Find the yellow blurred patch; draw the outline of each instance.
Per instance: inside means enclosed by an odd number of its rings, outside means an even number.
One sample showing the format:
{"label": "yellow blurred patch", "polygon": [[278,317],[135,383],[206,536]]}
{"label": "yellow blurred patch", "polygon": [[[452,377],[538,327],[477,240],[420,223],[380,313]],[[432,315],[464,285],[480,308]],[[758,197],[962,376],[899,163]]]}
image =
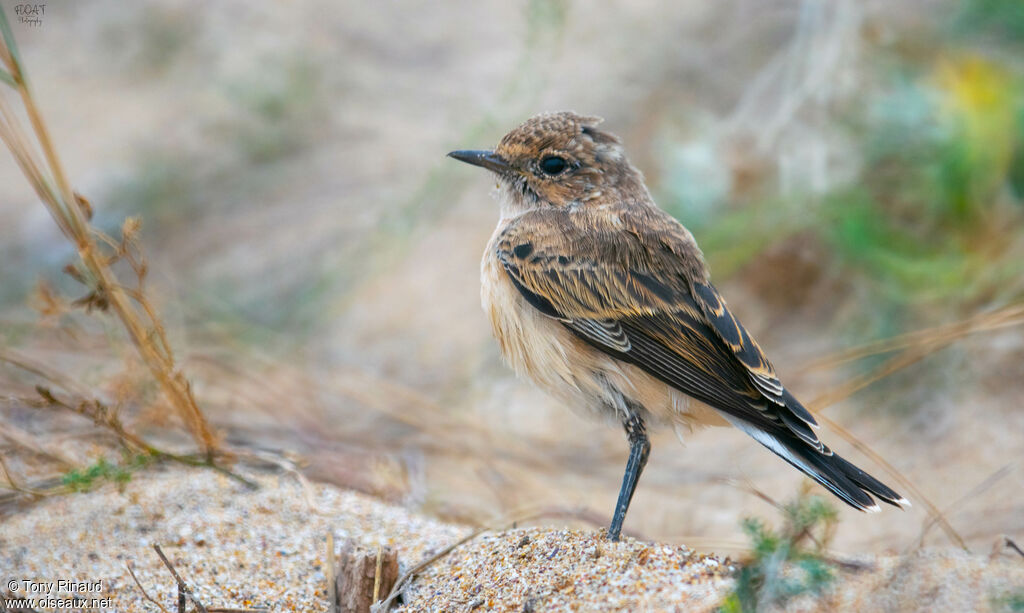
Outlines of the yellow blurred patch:
{"label": "yellow blurred patch", "polygon": [[972,55],[964,57],[946,58],[936,67],[935,82],[942,97],[941,110],[959,129],[975,163],[982,162],[989,166],[1000,176],[1005,173],[1012,153],[1015,122],[1015,95],[1016,85],[1011,74],[998,64],[977,55]]}

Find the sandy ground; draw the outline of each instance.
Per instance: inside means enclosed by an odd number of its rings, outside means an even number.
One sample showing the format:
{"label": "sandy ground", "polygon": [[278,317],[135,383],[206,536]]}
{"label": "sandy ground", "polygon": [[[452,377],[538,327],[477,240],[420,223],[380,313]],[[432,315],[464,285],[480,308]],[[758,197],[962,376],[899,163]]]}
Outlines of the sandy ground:
{"label": "sandy ground", "polygon": [[[174,582],[151,548],[158,543],[207,607],[265,607],[272,611],[326,611],[326,535],[333,531],[339,549],[341,539],[352,538],[367,546],[390,545],[398,549],[403,570],[472,532],[469,528],[435,521],[409,510],[329,486],[304,484],[291,475],[257,477],[261,489],[253,491],[213,471],[161,468],[138,474],[120,491],[111,486],[87,493],[52,498],[19,510],[5,520],[0,541],[0,567],[5,587],[10,582],[101,581],[96,591],[79,591],[79,596],[109,599],[100,610],[155,611],[125,569],[129,563],[149,594],[169,609],[174,609]],[[407,611],[499,610],[504,611],[695,611],[712,609],[731,584],[732,562],[683,547],[624,538],[619,544],[605,541],[598,530],[569,530],[534,527],[482,533],[428,568],[405,593]],[[902,558],[888,557],[869,561],[875,570],[843,575],[842,585],[824,602],[793,602],[793,610],[818,610],[823,606],[844,610],[959,611],[986,610],[999,595],[1024,584],[1024,559],[924,552]],[[23,582],[11,596],[29,596]]]}
{"label": "sandy ground", "polygon": [[319,485],[307,490],[292,477],[260,477],[261,488],[254,492],[215,472],[160,470],[134,478],[121,493],[112,487],[82,495],[50,499],[4,522],[0,561],[6,580],[55,581],[61,579],[103,581],[100,596],[110,599],[110,605],[101,610],[152,611],[157,608],[147,602],[125,568],[131,562],[138,578],[149,594],[173,611],[175,601],[174,581],[151,547],[158,543],[181,574],[207,606],[240,607],[268,607],[273,611],[326,611],[325,553],[327,533],[333,532],[339,545],[348,536],[370,545],[397,545],[407,559],[417,559],[460,538],[468,529],[435,522],[357,494]]}

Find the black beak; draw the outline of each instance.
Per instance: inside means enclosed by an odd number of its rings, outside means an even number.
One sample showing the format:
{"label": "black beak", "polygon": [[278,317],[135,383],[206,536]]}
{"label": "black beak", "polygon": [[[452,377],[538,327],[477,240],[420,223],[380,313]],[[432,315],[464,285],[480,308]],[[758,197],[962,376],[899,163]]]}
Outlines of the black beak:
{"label": "black beak", "polygon": [[484,150],[457,150],[449,153],[448,156],[460,161],[473,165],[482,167],[500,173],[507,172],[512,169],[505,160],[492,151]]}

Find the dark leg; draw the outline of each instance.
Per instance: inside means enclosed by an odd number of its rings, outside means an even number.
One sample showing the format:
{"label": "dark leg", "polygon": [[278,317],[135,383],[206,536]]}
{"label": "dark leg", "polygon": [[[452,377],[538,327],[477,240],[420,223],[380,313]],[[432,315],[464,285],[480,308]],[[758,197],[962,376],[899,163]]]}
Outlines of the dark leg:
{"label": "dark leg", "polygon": [[608,538],[613,541],[619,540],[622,525],[641,474],[646,464],[650,450],[650,443],[646,433],[643,421],[636,412],[632,412],[623,423],[630,445],[630,453],[612,521],[608,531]]}

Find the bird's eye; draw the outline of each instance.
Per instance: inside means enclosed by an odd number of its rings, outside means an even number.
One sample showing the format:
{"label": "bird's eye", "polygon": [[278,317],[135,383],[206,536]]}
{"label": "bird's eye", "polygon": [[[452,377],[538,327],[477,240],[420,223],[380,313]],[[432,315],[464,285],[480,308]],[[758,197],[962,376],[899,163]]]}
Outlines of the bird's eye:
{"label": "bird's eye", "polygon": [[562,172],[567,166],[566,160],[557,156],[546,156],[540,162],[540,167],[543,172],[549,175],[556,175]]}

